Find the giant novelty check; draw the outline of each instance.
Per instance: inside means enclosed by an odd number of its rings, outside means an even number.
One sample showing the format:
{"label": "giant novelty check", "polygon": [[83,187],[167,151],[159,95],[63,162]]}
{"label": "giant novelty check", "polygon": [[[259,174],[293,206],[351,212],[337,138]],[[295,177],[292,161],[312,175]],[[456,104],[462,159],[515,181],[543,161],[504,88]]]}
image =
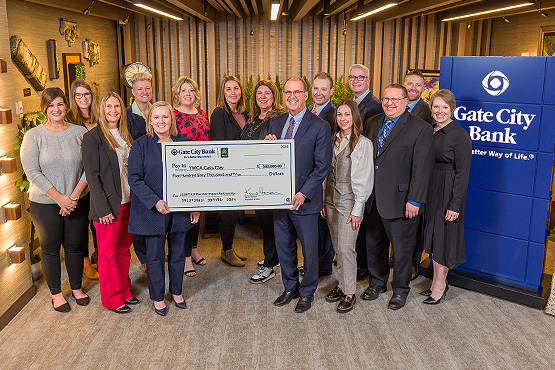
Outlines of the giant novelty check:
{"label": "giant novelty check", "polygon": [[294,140],[250,140],[249,141],[167,142],[162,143],[164,199],[172,211],[268,209],[287,209],[291,207],[290,203],[295,193],[295,177]]}

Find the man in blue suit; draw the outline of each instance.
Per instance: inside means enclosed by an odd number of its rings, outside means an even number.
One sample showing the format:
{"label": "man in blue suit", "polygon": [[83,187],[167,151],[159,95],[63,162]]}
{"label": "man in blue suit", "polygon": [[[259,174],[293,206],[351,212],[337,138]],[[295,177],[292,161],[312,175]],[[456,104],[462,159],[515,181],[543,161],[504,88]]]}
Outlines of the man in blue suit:
{"label": "man in blue suit", "polygon": [[[303,80],[293,76],[286,81],[283,92],[283,99],[289,111],[270,120],[267,139],[295,139],[295,181],[296,193],[291,203],[292,207],[288,210],[277,210],[274,214],[274,227],[277,251],[281,267],[284,291],[273,303],[278,306],[285,305],[300,296],[294,311],[300,313],[310,309],[318,281],[318,215],[323,206],[323,193],[322,184],[331,166],[332,154],[331,132],[329,123],[309,111],[305,104],[308,97],[308,88]],[[303,280],[299,283],[299,274],[297,268],[297,258],[296,235],[301,240],[305,272]]]}

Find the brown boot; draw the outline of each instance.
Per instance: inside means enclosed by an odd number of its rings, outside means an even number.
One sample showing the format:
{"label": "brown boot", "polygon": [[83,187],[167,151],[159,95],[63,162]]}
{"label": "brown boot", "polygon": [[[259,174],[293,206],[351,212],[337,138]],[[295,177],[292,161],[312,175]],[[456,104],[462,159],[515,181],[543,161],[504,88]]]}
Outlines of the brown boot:
{"label": "brown boot", "polygon": [[83,271],[84,275],[88,278],[92,280],[98,280],[99,278],[97,270],[96,270],[92,264],[89,264],[84,266]]}
{"label": "brown boot", "polygon": [[246,259],[248,258],[239,253],[234,249],[232,247],[232,251],[233,250],[235,254],[240,260],[244,261],[248,260]]}
{"label": "brown boot", "polygon": [[246,265],[245,264],[241,259],[237,257],[233,250],[234,249],[230,249],[225,251],[222,249],[221,253],[221,257],[224,262],[226,262],[232,266],[239,267],[243,267]]}

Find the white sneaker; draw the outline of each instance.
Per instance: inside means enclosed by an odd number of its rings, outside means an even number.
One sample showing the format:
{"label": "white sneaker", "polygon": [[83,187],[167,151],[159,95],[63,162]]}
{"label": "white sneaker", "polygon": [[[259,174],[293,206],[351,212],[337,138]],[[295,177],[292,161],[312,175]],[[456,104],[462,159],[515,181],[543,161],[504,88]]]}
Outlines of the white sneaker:
{"label": "white sneaker", "polygon": [[259,267],[259,268],[257,273],[251,277],[250,281],[254,284],[258,284],[263,283],[269,280],[274,277],[275,277],[275,273],[273,269],[274,268],[268,268],[263,266]]}

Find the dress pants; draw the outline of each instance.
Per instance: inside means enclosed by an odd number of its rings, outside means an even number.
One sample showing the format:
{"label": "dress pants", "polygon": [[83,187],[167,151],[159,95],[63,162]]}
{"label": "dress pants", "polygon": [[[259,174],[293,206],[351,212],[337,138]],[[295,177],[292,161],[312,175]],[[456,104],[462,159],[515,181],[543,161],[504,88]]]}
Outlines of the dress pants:
{"label": "dress pants", "polygon": [[121,204],[117,218],[112,223],[107,225],[94,221],[94,225],[97,233],[98,249],[98,265],[100,292],[102,305],[109,309],[115,309],[124,305],[125,301],[131,299],[129,271],[130,261],[131,256],[130,251],[133,235],[128,232],[128,228],[130,209],[130,203]]}
{"label": "dress pants", "polygon": [[392,284],[393,293],[407,296],[410,290],[409,284],[412,272],[412,257],[415,243],[416,231],[419,221],[420,215],[410,219],[406,218],[386,219],[381,217],[374,202],[370,210],[366,215],[367,222],[366,235],[368,265],[371,281],[370,285],[375,288],[386,287],[389,276],[390,269],[389,264],[389,244],[392,243],[394,254],[394,264]]}
{"label": "dress pants", "polygon": [[232,211],[221,211],[220,216],[220,223],[221,239],[223,250],[227,250],[232,249],[236,226],[240,218],[242,211],[230,210]]}
{"label": "dress pants", "polygon": [[272,268],[279,263],[278,255],[277,254],[275,236],[273,222],[273,210],[256,210],[255,215],[258,223],[262,230],[263,238],[264,267]]}
{"label": "dress pants", "polygon": [[[88,228],[85,228],[83,232],[83,238],[81,242],[81,248],[83,256],[83,258],[85,258],[89,257],[89,237]],[[83,202],[85,207],[87,207],[87,214],[89,213],[90,209],[90,193],[88,193],[80,199],[79,202]],[[95,228],[91,227],[93,238],[94,244],[96,248],[96,241],[95,236],[94,229]],[[91,224],[92,226],[92,222],[91,220]]]}
{"label": "dress pants", "polygon": [[368,261],[367,254],[366,239],[366,235],[367,221],[365,216],[361,223],[359,228],[359,232],[356,243],[357,262],[358,268],[363,269],[368,269]]}
{"label": "dress pants", "polygon": [[133,234],[133,237],[132,242],[135,253],[139,260],[141,264],[145,264],[147,259],[147,253],[146,249],[145,236],[143,235]]}
{"label": "dress pants", "polygon": [[185,256],[184,245],[186,236],[186,232],[182,232],[170,233],[172,217],[171,213],[166,235],[149,235],[145,236],[147,255],[147,272],[149,292],[151,300],[156,301],[163,301],[165,290],[165,243],[166,237],[168,242],[168,255],[169,285],[169,290],[171,294],[176,295],[182,294],[182,288],[185,260]]}
{"label": "dress pants", "polygon": [[[276,210],[274,213],[274,228],[276,240],[276,247],[281,268],[282,278],[285,290],[289,292],[299,292],[301,296],[307,297],[313,295],[317,287],[318,279],[318,213],[305,215],[301,215],[295,214],[288,210]],[[295,240],[297,234],[301,242],[304,261],[304,279],[299,283],[299,273],[297,269],[297,248]]]}
{"label": "dress pants", "polygon": [[52,295],[61,293],[61,276],[60,247],[63,246],[65,253],[65,262],[70,284],[72,290],[80,289],[82,284],[83,266],[82,240],[88,224],[88,205],[80,200],[75,210],[66,216],[59,215],[60,208],[59,204],[49,204],[30,202],[30,212],[41,246],[42,267],[45,279]]}
{"label": "dress pants", "polygon": [[333,260],[335,253],[333,245],[332,240],[328,226],[327,220],[320,215],[318,215],[318,238],[319,260],[319,272],[331,272],[332,270]]}

